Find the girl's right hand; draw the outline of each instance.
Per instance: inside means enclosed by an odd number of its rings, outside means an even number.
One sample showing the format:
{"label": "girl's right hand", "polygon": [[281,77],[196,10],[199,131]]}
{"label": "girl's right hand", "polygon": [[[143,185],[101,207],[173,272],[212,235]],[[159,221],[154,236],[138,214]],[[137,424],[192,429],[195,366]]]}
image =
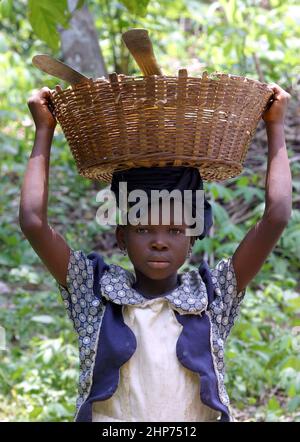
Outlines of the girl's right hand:
{"label": "girl's right hand", "polygon": [[[29,99],[27,103],[31,113],[37,130],[40,129],[46,129],[54,131],[57,123],[56,119],[49,109],[48,105],[50,104],[50,95],[51,91],[48,87],[44,87],[33,94]],[[61,90],[60,86],[56,86],[56,90]]]}

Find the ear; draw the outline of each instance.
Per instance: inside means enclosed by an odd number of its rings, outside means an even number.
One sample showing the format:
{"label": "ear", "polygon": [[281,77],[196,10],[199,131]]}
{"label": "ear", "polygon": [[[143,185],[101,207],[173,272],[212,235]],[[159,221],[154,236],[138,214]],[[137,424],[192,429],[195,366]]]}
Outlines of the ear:
{"label": "ear", "polygon": [[123,225],[117,225],[115,232],[117,243],[120,249],[124,249],[126,247],[125,234],[125,226]]}

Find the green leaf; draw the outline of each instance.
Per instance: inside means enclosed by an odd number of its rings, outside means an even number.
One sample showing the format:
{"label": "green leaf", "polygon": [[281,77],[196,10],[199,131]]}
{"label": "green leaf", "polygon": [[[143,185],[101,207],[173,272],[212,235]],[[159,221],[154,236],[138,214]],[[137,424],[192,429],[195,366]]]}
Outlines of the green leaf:
{"label": "green leaf", "polygon": [[128,10],[131,13],[138,16],[145,16],[147,12],[147,8],[150,0],[121,0],[121,2]]}
{"label": "green leaf", "polygon": [[235,0],[220,0],[220,4],[222,5],[227,19],[229,24],[234,25],[232,24],[236,24],[236,19],[237,1]]}
{"label": "green leaf", "polygon": [[75,11],[80,9],[84,6],[85,2],[85,0],[78,0],[75,10]]}
{"label": "green leaf", "polygon": [[271,410],[275,411],[280,409],[281,408],[279,403],[275,398],[271,398],[268,402],[268,409]]}
{"label": "green leaf", "polygon": [[28,17],[31,25],[34,31],[39,38],[48,44],[51,49],[57,50],[59,46],[59,34],[56,28],[59,24],[66,28],[70,18],[70,14],[68,9],[67,0],[46,0],[41,2],[37,0],[29,0],[28,5]]}
{"label": "green leaf", "polygon": [[53,355],[54,353],[52,348],[48,348],[46,349],[45,349],[42,355],[42,359],[45,364],[49,364],[49,363],[53,357]]}
{"label": "green leaf", "polygon": [[286,357],[288,358],[284,359],[280,366],[281,369],[284,369],[290,367],[295,369],[296,370],[300,370],[300,360],[299,358],[295,356],[290,356],[292,357]]}
{"label": "green leaf", "polygon": [[0,13],[2,18],[6,17],[7,18],[13,19],[13,0],[2,0],[0,4]]}
{"label": "green leaf", "polygon": [[299,408],[300,404],[300,397],[298,396],[297,396],[293,398],[288,402],[287,407],[289,412],[294,412]]}
{"label": "green leaf", "polygon": [[53,403],[46,406],[47,413],[51,414],[49,415],[54,415],[60,418],[61,418],[69,413],[68,412],[65,407],[61,404],[57,403]]}
{"label": "green leaf", "polygon": [[36,419],[43,411],[43,407],[41,406],[36,406],[38,407],[34,407],[32,411],[29,414],[31,420],[36,420]]}
{"label": "green leaf", "polygon": [[38,316],[34,316],[30,319],[33,321],[46,324],[55,323],[55,321],[52,316],[46,315],[36,315]]}

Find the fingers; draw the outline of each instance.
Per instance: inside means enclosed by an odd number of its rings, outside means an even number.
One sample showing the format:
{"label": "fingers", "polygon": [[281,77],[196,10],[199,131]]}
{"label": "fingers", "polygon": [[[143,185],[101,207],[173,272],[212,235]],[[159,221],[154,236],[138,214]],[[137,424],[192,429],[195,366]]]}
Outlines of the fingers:
{"label": "fingers", "polygon": [[280,100],[278,101],[284,100],[289,101],[291,97],[291,95],[283,89],[277,84],[275,83],[271,83],[270,85],[274,93],[274,100]]}
{"label": "fingers", "polygon": [[50,91],[52,92],[56,92],[54,91],[58,92],[62,92],[63,90],[60,85],[56,85],[55,87],[56,88]]}
{"label": "fingers", "polygon": [[38,93],[38,94],[40,97],[41,98],[49,98],[51,94],[51,90],[47,87],[43,87]]}
{"label": "fingers", "polygon": [[43,88],[37,91],[33,92],[33,93],[29,99],[28,102],[28,104],[39,103],[47,101],[49,98],[51,94],[51,90],[47,87],[43,87]]}
{"label": "fingers", "polygon": [[40,89],[41,90],[34,91],[28,100],[27,103],[29,106],[33,104],[48,104],[50,97],[51,99],[51,95],[54,91],[58,92],[62,92],[62,89],[60,85],[56,85],[55,90],[52,90],[46,86]]}

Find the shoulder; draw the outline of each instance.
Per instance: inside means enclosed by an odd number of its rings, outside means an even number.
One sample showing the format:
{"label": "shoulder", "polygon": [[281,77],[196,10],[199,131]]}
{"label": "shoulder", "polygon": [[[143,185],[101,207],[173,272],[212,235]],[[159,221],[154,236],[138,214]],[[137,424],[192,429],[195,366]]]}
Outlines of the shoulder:
{"label": "shoulder", "polygon": [[75,288],[79,284],[84,284],[90,281],[94,281],[95,277],[99,276],[100,277],[103,272],[108,266],[105,262],[103,256],[98,253],[94,252],[87,254],[81,250],[75,250],[71,249],[68,267],[67,283],[75,283]]}
{"label": "shoulder", "polygon": [[[218,295],[220,292],[225,290],[229,293],[234,293],[237,288],[237,284],[235,272],[233,264],[232,257],[231,256],[227,258],[223,258],[217,262],[215,266],[211,268],[212,282],[216,287],[216,291]],[[238,293],[235,294],[238,295]]]}
{"label": "shoulder", "polygon": [[240,305],[246,293],[246,288],[239,292],[237,290],[237,282],[232,260],[232,256],[227,258],[224,258],[218,261],[215,266],[211,268],[212,283],[214,288],[215,297],[210,306],[210,311],[212,319],[218,328],[221,334],[221,337],[225,340],[229,334],[237,316],[239,315]]}
{"label": "shoulder", "polygon": [[100,291],[99,282],[100,277],[106,265],[102,256],[94,252],[87,255],[83,250],[72,250],[71,248],[66,280],[67,286],[65,287],[57,283],[58,288],[61,294],[64,304],[69,316],[73,323],[76,330],[82,327],[82,323],[86,321],[86,318],[90,318],[90,323],[96,320],[99,315],[101,316],[103,312],[103,304]]}

